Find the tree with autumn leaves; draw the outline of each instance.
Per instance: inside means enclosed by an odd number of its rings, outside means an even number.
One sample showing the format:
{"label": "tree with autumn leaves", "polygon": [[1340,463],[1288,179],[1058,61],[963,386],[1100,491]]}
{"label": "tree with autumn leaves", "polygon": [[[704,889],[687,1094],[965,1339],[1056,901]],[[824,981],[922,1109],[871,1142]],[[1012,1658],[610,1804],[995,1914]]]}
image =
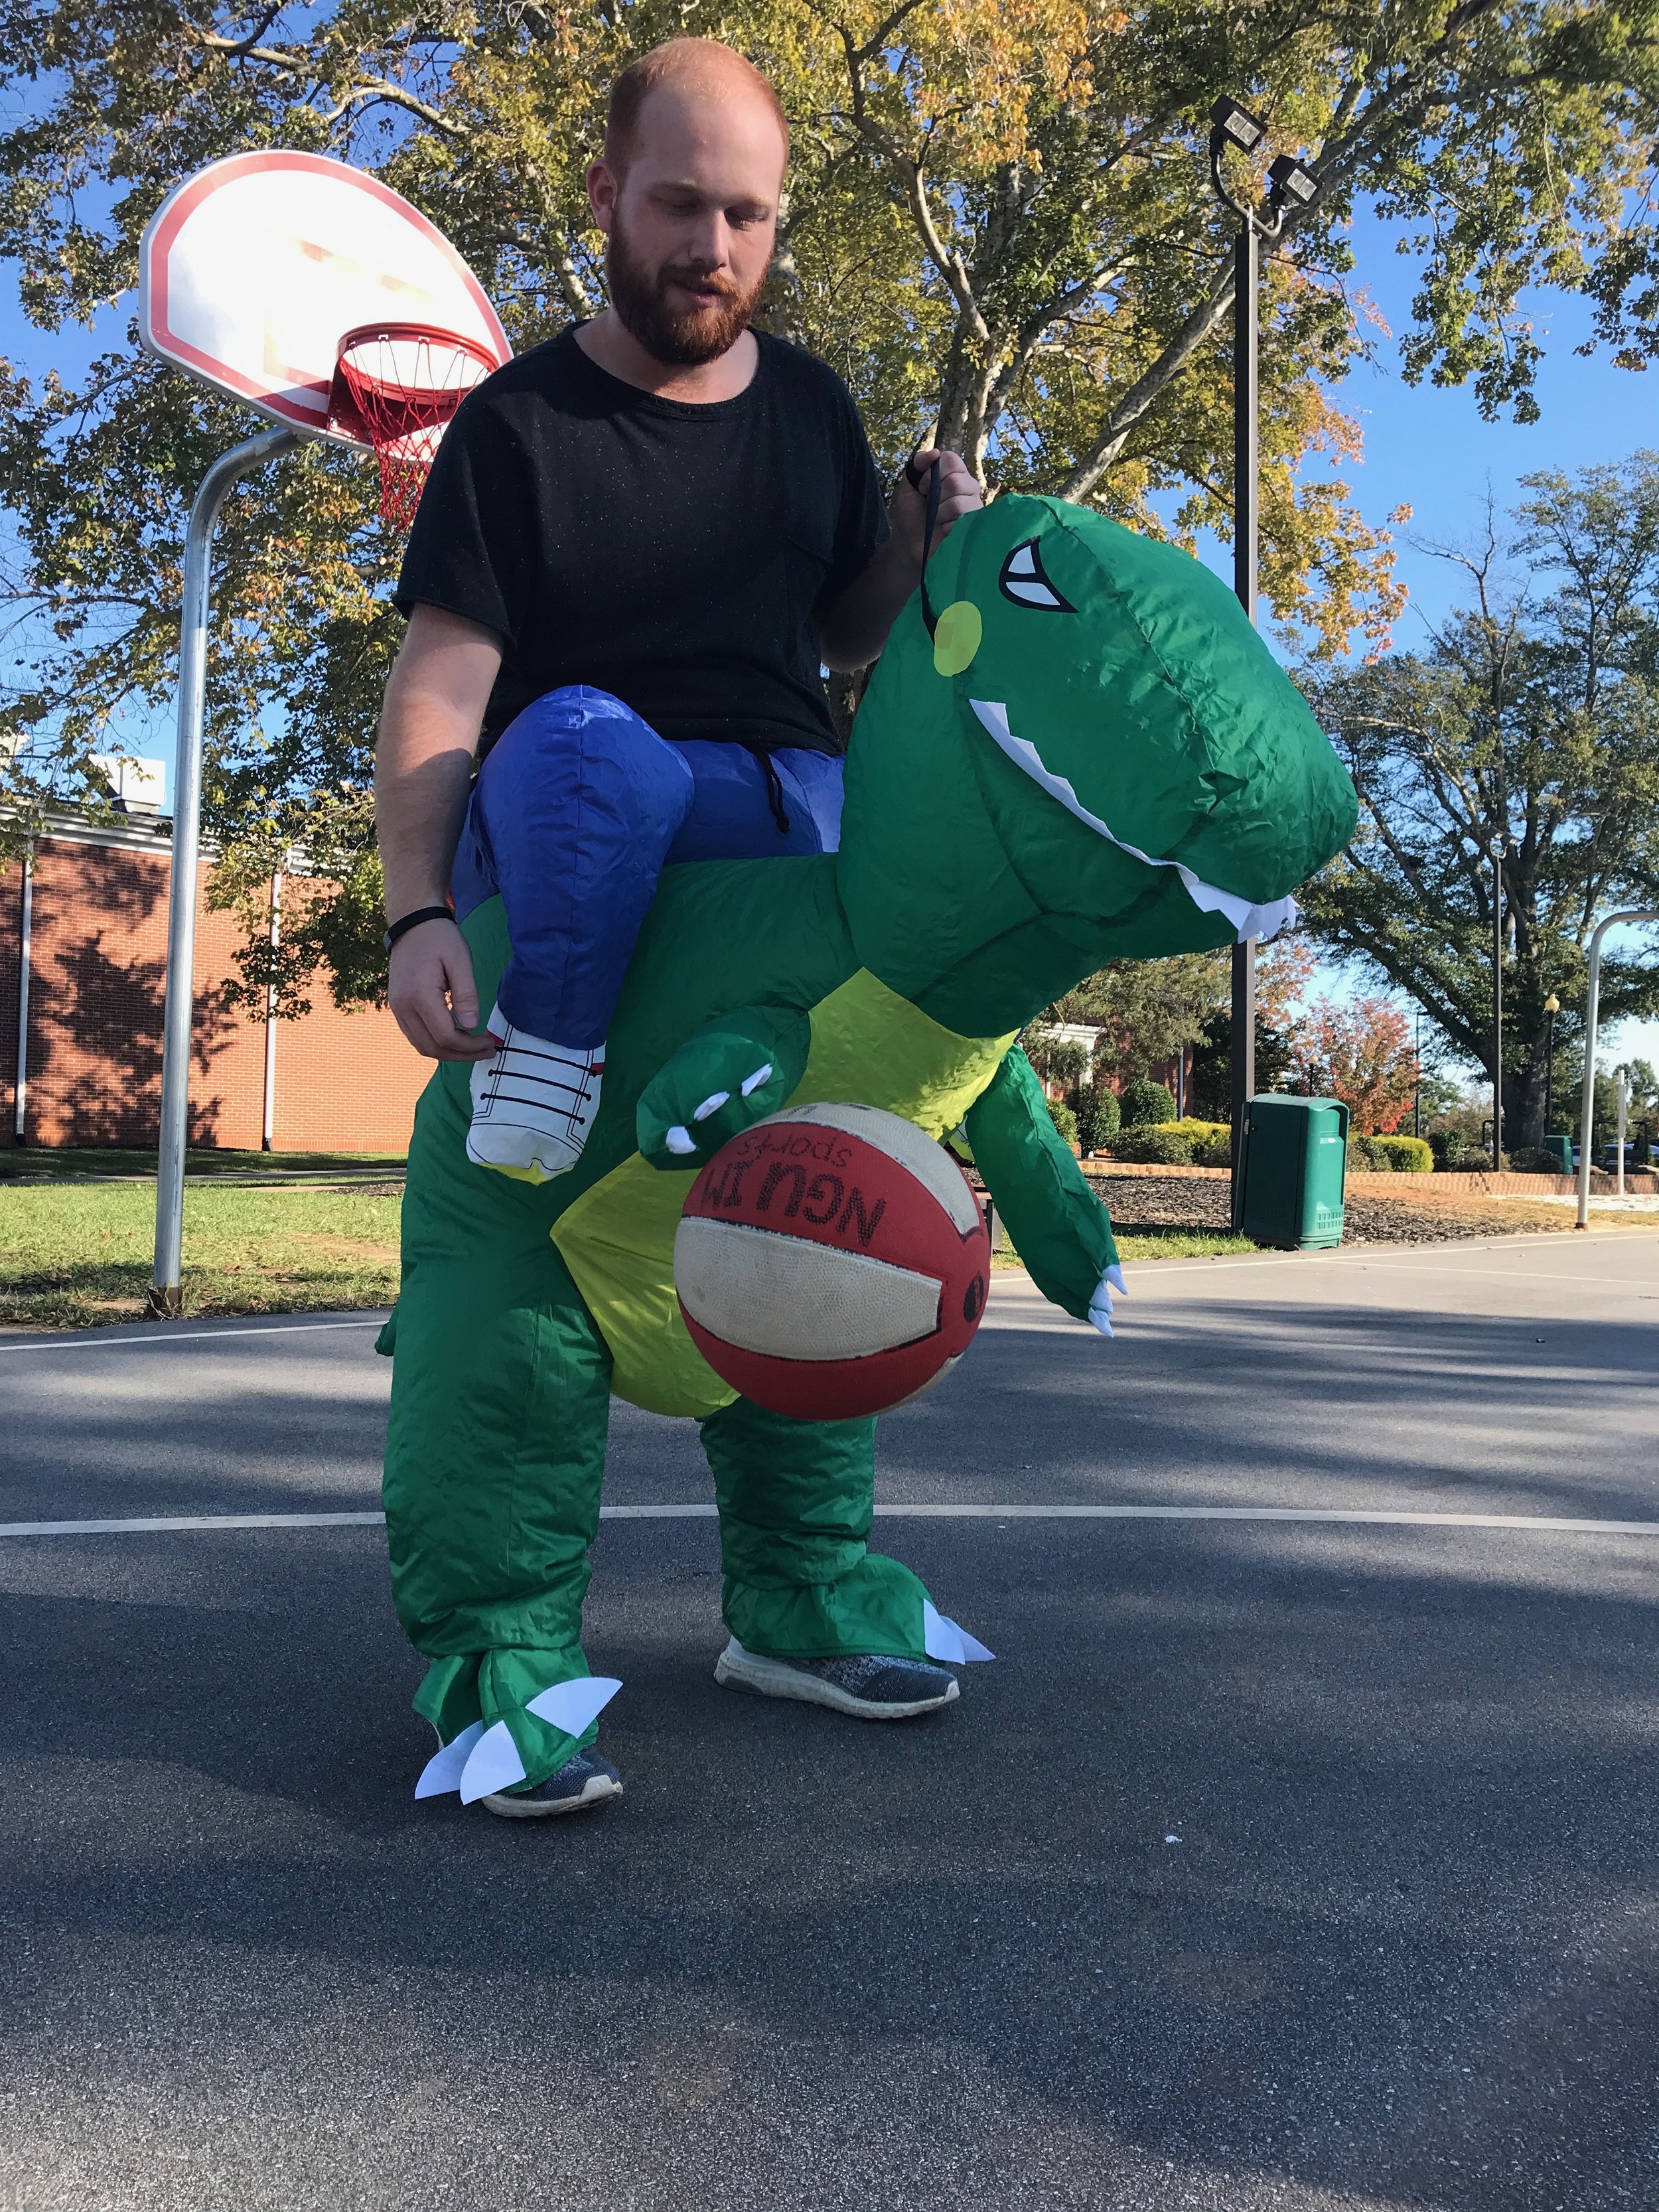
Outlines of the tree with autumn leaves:
{"label": "tree with autumn leaves", "polygon": [[1394,1133],[1410,1109],[1416,1090],[1418,1063],[1406,1015],[1386,1000],[1370,997],[1344,1003],[1322,997],[1297,1018],[1291,1041],[1290,1087],[1305,1095],[1334,1098],[1349,1107],[1352,1131],[1367,1135]]}
{"label": "tree with autumn leaves", "polygon": [[[380,175],[443,226],[479,273],[520,349],[597,307],[602,272],[580,185],[616,72],[666,34],[701,32],[750,52],[777,83],[793,131],[794,163],[769,300],[770,319],[848,376],[886,466],[928,434],[963,448],[988,488],[1052,490],[1189,543],[1202,526],[1228,534],[1231,506],[1229,227],[1210,197],[1204,148],[1212,99],[1228,91],[1269,120],[1275,145],[1317,163],[1322,185],[1267,260],[1262,344],[1262,584],[1269,605],[1318,657],[1384,636],[1401,601],[1387,533],[1363,521],[1340,474],[1358,437],[1332,395],[1370,337],[1346,236],[1351,211],[1369,202],[1422,246],[1425,274],[1402,354],[1407,375],[1473,384],[1482,409],[1528,414],[1535,345],[1519,301],[1539,282],[1589,293],[1605,341],[1632,366],[1651,356],[1659,320],[1659,234],[1650,213],[1659,0],[1613,9],[1551,0],[1268,0],[1244,10],[1205,0],[434,0],[415,14],[389,0],[245,6],[222,0],[0,0],[7,127],[0,135],[0,250],[16,264],[25,310],[44,332],[97,319],[106,349],[77,382],[0,366],[0,493],[10,514],[11,679],[0,695],[1,789],[15,844],[46,798],[98,788],[89,757],[172,698],[184,517],[204,467],[251,427],[246,412],[141,356],[129,320],[142,227],[179,178],[228,152],[277,144],[328,151]],[[252,908],[276,858],[296,840],[338,879],[285,948],[289,988],[318,962],[346,995],[377,988],[376,872],[366,800],[376,702],[401,628],[388,603],[398,551],[379,522],[367,463],[313,447],[234,493],[221,532],[210,695],[206,821]]]}

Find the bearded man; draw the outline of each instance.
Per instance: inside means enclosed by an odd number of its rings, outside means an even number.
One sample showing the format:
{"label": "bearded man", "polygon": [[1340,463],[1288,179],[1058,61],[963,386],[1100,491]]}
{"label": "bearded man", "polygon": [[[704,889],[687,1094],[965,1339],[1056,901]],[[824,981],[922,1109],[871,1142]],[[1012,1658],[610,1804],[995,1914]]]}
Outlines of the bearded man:
{"label": "bearded man", "polygon": [[[717,42],[684,38],[644,56],[613,88],[604,155],[586,173],[592,216],[607,240],[608,309],[511,362],[468,397],[442,442],[411,534],[397,599],[410,624],[385,700],[375,781],[393,1013],[417,1051],[473,1066],[471,1159],[535,1181],[566,1171],[580,1154],[603,1081],[605,1034],[635,939],[665,863],[834,850],[840,817],[840,760],[821,671],[872,661],[921,573],[927,475],[939,472],[938,539],[981,499],[957,455],[920,453],[893,494],[890,533],[879,482],[851,395],[833,371],[797,347],[750,326],[770,264],[787,152],[787,128],[773,87],[746,60]],[[513,1588],[510,1561],[472,1560],[457,1599],[454,1560],[433,1561],[397,1504],[410,1481],[488,1486],[513,1469],[391,1466],[387,1496],[397,1603],[412,1640],[434,1657],[531,1598]],[[616,1770],[586,1750],[556,1773],[482,1802],[515,1817],[585,1808],[617,1793]],[[483,1029],[467,945],[454,917],[499,891],[514,953]],[[894,1660],[877,1704],[920,1710],[954,1686],[938,1670]],[[841,1710],[858,1710],[861,1689],[834,1685]],[[447,1231],[459,1254],[471,1230],[456,1219]]]}

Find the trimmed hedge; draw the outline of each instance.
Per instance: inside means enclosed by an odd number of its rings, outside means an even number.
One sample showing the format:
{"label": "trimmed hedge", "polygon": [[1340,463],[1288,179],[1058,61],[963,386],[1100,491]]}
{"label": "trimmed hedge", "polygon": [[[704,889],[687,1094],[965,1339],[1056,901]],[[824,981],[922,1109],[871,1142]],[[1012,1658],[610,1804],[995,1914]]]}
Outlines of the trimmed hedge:
{"label": "trimmed hedge", "polygon": [[1565,1171],[1559,1157],[1543,1147],[1518,1147],[1512,1152],[1505,1156],[1510,1166],[1516,1171],[1544,1174],[1560,1176]]}
{"label": "trimmed hedge", "polygon": [[1191,1165],[1194,1153],[1189,1140],[1166,1125],[1143,1125],[1122,1132],[1112,1143],[1109,1153],[1114,1159],[1128,1163],[1172,1165]]}
{"label": "trimmed hedge", "polygon": [[1124,1128],[1137,1128],[1169,1123],[1176,1119],[1176,1103],[1170,1091],[1164,1085],[1142,1077],[1127,1083],[1120,1097],[1121,1122]]}
{"label": "trimmed hedge", "polygon": [[1057,1130],[1066,1142],[1075,1146],[1079,1140],[1077,1119],[1071,1108],[1062,1101],[1049,1099],[1048,1103],[1049,1115]]}
{"label": "trimmed hedge", "polygon": [[1206,1121],[1191,1116],[1185,1116],[1161,1125],[1184,1137],[1194,1146],[1218,1142],[1229,1143],[1231,1135],[1228,1123]]}
{"label": "trimmed hedge", "polygon": [[1080,1146],[1086,1152],[1106,1145],[1115,1136],[1121,1125],[1121,1114],[1117,1097],[1103,1081],[1080,1086],[1070,1100],[1076,1117]]}
{"label": "trimmed hedge", "polygon": [[1426,1173],[1433,1171],[1434,1163],[1432,1150],[1426,1139],[1407,1135],[1381,1135],[1368,1139],[1374,1157],[1381,1154],[1382,1164],[1394,1171],[1406,1173]]}

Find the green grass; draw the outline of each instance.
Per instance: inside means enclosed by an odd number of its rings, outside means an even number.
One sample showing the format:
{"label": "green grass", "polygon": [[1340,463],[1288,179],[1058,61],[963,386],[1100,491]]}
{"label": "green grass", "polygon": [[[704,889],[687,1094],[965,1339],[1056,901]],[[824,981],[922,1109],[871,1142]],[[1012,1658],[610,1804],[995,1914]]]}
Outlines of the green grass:
{"label": "green grass", "polygon": [[[1240,1234],[1172,1228],[1115,1233],[1121,1256],[1125,1261],[1142,1261],[1169,1258],[1210,1257],[1253,1254],[1262,1249],[1253,1240]],[[993,1268],[1023,1267],[1024,1264],[1011,1249],[994,1254]]]}
{"label": "green grass", "polygon": [[1263,1249],[1249,1237],[1237,1233],[1188,1230],[1172,1227],[1131,1232],[1115,1232],[1121,1254],[1125,1260],[1145,1261],[1165,1258],[1210,1257],[1254,1254]]}
{"label": "green grass", "polygon": [[[386,1305],[396,1297],[401,1191],[394,1185],[328,1188],[235,1187],[193,1179],[185,1188],[184,1288],[186,1313],[223,1316]],[[143,1317],[153,1264],[154,1185],[120,1182],[45,1187],[0,1183],[0,1328],[100,1326]],[[1172,1230],[1122,1236],[1121,1254],[1129,1261],[1249,1253],[1257,1248],[1243,1237]],[[1020,1265],[1013,1255],[998,1255],[998,1267]]]}
{"label": "green grass", "polygon": [[[276,1177],[374,1171],[401,1173],[404,1164],[404,1154],[271,1152],[213,1148],[191,1150],[186,1155],[186,1172],[192,1179],[257,1175]],[[25,1147],[0,1150],[0,1183],[45,1178],[155,1176],[157,1152],[153,1148],[54,1148]]]}
{"label": "green grass", "polygon": [[[396,1296],[400,1192],[395,1186],[338,1189],[218,1188],[194,1182],[186,1186],[184,1250],[185,1310],[192,1314],[233,1315],[389,1304]],[[32,1188],[0,1186],[0,1326],[70,1328],[105,1325],[141,1316],[153,1273],[154,1185],[115,1184]]]}

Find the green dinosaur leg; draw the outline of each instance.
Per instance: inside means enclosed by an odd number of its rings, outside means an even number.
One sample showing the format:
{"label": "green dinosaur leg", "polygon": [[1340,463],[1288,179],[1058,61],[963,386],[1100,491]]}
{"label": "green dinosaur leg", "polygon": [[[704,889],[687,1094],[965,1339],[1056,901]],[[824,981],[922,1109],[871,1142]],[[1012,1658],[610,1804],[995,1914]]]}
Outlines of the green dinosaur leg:
{"label": "green dinosaur leg", "polygon": [[510,1786],[515,1762],[533,1785],[597,1734],[577,1692],[546,1700],[556,1718],[528,1709],[556,1686],[590,1676],[580,1641],[580,1608],[591,1572],[586,1553],[597,1528],[609,1404],[610,1356],[548,1232],[555,1202],[545,1189],[476,1168],[465,1158],[465,1071],[442,1070],[429,1086],[418,1109],[404,1206],[402,1295],[381,1346],[395,1354],[385,1486],[394,1602],[410,1641],[433,1662],[415,1701],[447,1747],[471,1734],[422,1790],[459,1787],[461,1765],[482,1738],[489,1744],[471,1778],[490,1771]]}
{"label": "green dinosaur leg", "polygon": [[873,1513],[874,1419],[817,1425],[775,1414],[742,1398],[702,1422],[704,1448],[714,1474],[719,1508],[724,1573],[723,1612],[727,1626],[744,1648],[767,1656],[797,1660],[872,1653],[921,1659],[927,1656],[928,1593],[908,1568],[866,1549]]}

